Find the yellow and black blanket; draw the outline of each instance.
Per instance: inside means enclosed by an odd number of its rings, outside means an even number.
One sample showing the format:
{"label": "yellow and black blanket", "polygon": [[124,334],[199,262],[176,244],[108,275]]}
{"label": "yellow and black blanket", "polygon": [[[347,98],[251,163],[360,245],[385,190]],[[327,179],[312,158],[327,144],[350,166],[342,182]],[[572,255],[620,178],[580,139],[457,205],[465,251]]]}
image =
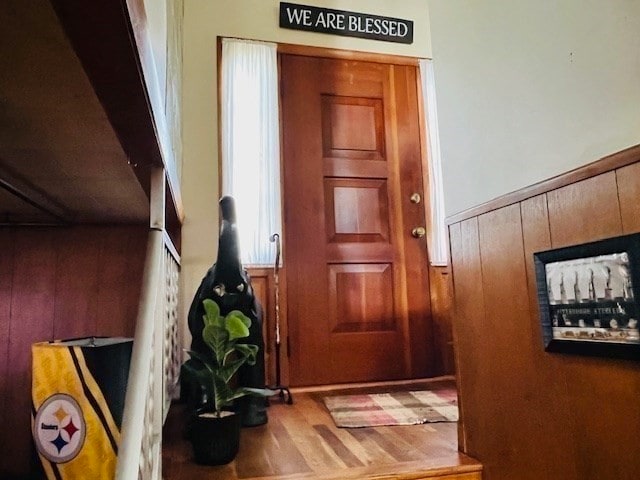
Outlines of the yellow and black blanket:
{"label": "yellow and black blanket", "polygon": [[48,479],[67,479],[90,478],[110,479],[114,477],[120,437],[120,430],[132,341],[123,339],[92,339],[64,342],[45,342],[32,345],[33,366],[32,397],[33,404],[32,419],[33,438],[44,470]]}

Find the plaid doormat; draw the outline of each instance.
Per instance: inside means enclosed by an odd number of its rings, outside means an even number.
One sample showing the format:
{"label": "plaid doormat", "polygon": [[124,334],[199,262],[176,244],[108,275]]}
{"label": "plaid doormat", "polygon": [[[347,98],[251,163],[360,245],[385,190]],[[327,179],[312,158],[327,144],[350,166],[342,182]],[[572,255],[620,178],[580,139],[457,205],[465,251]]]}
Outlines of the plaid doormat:
{"label": "plaid doormat", "polygon": [[414,425],[435,422],[454,422],[458,420],[457,394],[454,389],[431,391],[425,390],[421,391],[397,392],[378,394],[363,394],[325,397],[324,401],[337,427],[351,428],[390,425]]}

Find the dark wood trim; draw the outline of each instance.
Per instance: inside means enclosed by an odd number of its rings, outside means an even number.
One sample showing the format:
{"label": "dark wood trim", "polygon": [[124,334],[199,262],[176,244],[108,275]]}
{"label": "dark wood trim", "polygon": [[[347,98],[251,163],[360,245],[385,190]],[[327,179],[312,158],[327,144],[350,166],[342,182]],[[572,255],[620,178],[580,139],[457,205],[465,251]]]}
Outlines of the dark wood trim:
{"label": "dark wood trim", "polygon": [[125,0],[100,2],[88,2],[81,0],[50,0],[59,20],[94,89],[139,181],[148,195],[150,190],[149,165],[162,166],[163,162],[156,134],[156,129],[138,52],[135,41],[134,30]]}
{"label": "dark wood trim", "polygon": [[[279,54],[284,54],[328,58],[369,62],[397,65],[418,66],[419,62],[419,58],[415,57],[363,51],[347,50],[342,49],[283,43],[277,43],[277,50]],[[218,37],[219,42],[223,38],[237,38],[243,40],[262,42],[268,42],[270,41],[245,38],[241,37]]]}
{"label": "dark wood trim", "polygon": [[446,218],[446,224],[451,225],[476,216],[513,204],[518,203],[532,197],[599,175],[640,161],[640,145],[635,145],[619,152],[604,157],[588,164],[551,178],[503,195],[487,202],[455,214]]}
{"label": "dark wood trim", "polygon": [[357,51],[299,45],[279,43],[278,46],[278,53],[305,56],[329,58],[357,61],[371,62],[398,65],[418,66],[418,58],[405,56]]}
{"label": "dark wood trim", "polygon": [[216,59],[217,91],[217,133],[218,137],[217,144],[217,150],[218,156],[217,160],[218,170],[218,188],[219,196],[222,196],[222,184],[223,182],[222,177],[223,173],[222,158],[222,100],[222,47],[223,37],[218,36],[216,43]]}
{"label": "dark wood trim", "polygon": [[[282,70],[282,55],[278,52],[277,58],[278,78],[278,115],[279,127],[280,157],[279,162],[280,184],[281,228],[280,236],[282,252],[281,253],[281,279],[284,278],[283,272],[286,267],[286,257],[287,259],[286,245],[282,244],[282,239],[285,238],[286,230],[286,225],[284,219],[285,206],[284,187],[285,178],[284,171],[284,135],[283,112],[283,108],[282,101],[283,97],[282,80],[281,74]],[[280,281],[281,285],[287,282]]]}

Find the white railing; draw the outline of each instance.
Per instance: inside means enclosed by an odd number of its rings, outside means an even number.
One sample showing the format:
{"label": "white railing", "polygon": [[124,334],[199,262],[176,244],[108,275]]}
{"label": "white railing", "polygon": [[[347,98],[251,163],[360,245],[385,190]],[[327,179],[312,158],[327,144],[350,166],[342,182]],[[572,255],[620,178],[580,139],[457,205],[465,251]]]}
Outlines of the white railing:
{"label": "white railing", "polygon": [[182,360],[178,316],[179,281],[180,261],[178,254],[172,247],[169,239],[165,243],[165,273],[164,277],[165,283],[165,303],[164,326],[162,339],[163,347],[163,424],[166,419],[171,402],[179,397],[179,376]]}
{"label": "white railing", "polygon": [[176,395],[180,361],[177,311],[179,264],[179,258],[167,234],[163,230],[151,229],[149,235],[142,289],[139,307],[123,418],[122,433],[115,478],[119,480],[161,480],[162,428],[171,401]]}

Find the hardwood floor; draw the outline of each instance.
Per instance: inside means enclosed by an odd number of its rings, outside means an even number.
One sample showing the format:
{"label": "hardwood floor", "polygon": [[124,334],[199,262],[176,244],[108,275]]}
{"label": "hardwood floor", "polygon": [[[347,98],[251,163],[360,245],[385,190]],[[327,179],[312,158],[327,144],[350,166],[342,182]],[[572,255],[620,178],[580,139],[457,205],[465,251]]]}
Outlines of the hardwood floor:
{"label": "hardwood floor", "polygon": [[231,464],[218,467],[199,466],[192,461],[190,443],[182,438],[183,413],[181,404],[172,406],[164,431],[163,462],[163,477],[168,480],[206,479],[227,480],[282,480],[303,479],[307,480],[352,479],[417,479],[438,478],[452,480],[480,480],[482,468],[479,463],[457,451],[457,423],[437,423],[409,426],[395,426],[351,429],[337,428],[322,401],[322,396],[362,392],[373,393],[394,390],[415,390],[443,384],[454,385],[451,379],[400,383],[331,390],[293,390],[294,404],[288,405],[275,401],[270,402],[268,424],[258,427],[243,429],[239,454]]}

